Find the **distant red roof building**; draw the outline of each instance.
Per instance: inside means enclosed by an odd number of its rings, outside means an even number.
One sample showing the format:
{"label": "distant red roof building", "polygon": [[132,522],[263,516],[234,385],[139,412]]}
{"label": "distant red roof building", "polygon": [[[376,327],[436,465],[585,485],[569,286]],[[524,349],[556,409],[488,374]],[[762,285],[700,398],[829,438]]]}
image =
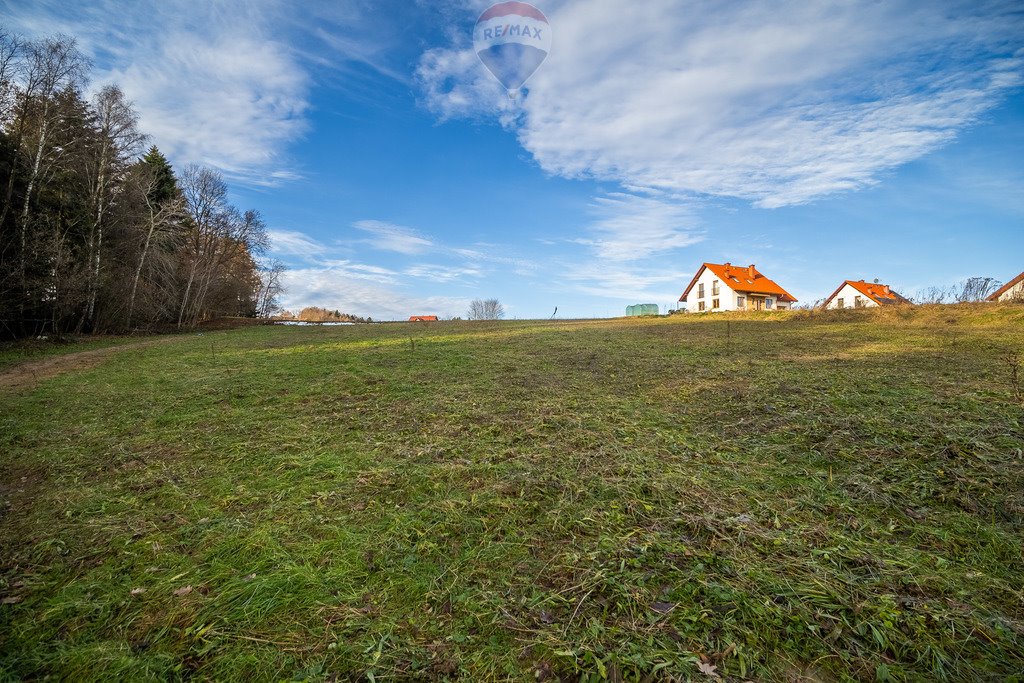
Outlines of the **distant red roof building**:
{"label": "distant red roof building", "polygon": [[420,322],[425,322],[438,321],[438,317],[435,315],[426,315],[422,316],[410,316],[409,321]]}
{"label": "distant red roof building", "polygon": [[859,307],[875,305],[883,306],[888,305],[907,304],[911,302],[885,284],[875,282],[870,284],[862,279],[858,281],[850,280],[844,281],[825,301],[821,308],[836,308]]}

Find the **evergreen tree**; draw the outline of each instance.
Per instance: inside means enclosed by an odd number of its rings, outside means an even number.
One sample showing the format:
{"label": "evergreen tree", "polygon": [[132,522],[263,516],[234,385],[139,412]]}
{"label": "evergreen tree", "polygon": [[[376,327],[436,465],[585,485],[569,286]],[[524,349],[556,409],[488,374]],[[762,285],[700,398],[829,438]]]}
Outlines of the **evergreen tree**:
{"label": "evergreen tree", "polygon": [[180,196],[180,190],[172,167],[166,158],[154,144],[141,159],[139,163],[147,165],[151,170],[156,180],[149,198],[158,205]]}

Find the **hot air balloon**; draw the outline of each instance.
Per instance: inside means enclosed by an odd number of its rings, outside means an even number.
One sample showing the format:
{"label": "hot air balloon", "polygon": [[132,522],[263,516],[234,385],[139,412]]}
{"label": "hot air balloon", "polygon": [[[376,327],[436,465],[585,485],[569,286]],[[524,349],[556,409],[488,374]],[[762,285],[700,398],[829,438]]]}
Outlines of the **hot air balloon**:
{"label": "hot air balloon", "polygon": [[474,29],[474,49],[484,65],[507,90],[510,98],[514,100],[518,96],[520,89],[546,58],[551,44],[551,32],[545,15],[532,5],[523,2],[509,1],[493,5],[481,14]]}

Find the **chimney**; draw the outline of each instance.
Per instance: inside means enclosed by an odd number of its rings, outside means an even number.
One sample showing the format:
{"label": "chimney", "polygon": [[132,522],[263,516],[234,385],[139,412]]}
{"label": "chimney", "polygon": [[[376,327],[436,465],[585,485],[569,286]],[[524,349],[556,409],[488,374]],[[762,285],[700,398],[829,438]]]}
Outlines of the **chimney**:
{"label": "chimney", "polygon": [[751,280],[755,278],[755,266],[756,265],[752,264],[747,267],[748,276]]}

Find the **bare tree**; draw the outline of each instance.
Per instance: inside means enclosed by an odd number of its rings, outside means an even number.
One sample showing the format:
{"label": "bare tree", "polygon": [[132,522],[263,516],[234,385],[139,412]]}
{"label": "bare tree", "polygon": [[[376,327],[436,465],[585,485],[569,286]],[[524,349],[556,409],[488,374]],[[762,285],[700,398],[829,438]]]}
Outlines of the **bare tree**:
{"label": "bare tree", "polygon": [[269,318],[279,310],[279,299],[284,290],[282,278],[287,266],[275,259],[269,263],[259,266],[259,290],[256,297],[256,317]]}
{"label": "bare tree", "polygon": [[955,289],[954,294],[954,300],[959,303],[983,301],[992,293],[998,289],[1002,283],[997,279],[990,277],[971,277],[958,284]]}
{"label": "bare tree", "polygon": [[[91,111],[76,89],[68,87],[53,95],[47,107],[51,120],[47,124],[46,141],[37,166],[28,166],[23,153],[19,164],[18,148],[12,146],[11,165],[3,170],[19,177],[18,190],[27,192],[30,177],[34,178],[35,195],[29,201],[29,211],[9,212],[6,223],[0,224],[4,237],[1,274],[5,315],[20,321],[18,334],[39,334],[48,323],[66,329],[83,302],[82,284],[86,281],[86,272],[81,263],[81,235],[88,222],[87,202],[83,201],[85,186],[80,172],[87,157],[84,151],[92,139]],[[38,119],[34,117],[24,139],[30,140],[39,133]]]}
{"label": "bare tree", "polygon": [[941,304],[951,300],[951,288],[936,286],[931,286],[918,291],[913,298],[914,302],[920,304]]}
{"label": "bare tree", "polygon": [[91,147],[90,162],[87,171],[91,186],[90,190],[92,219],[87,241],[88,291],[86,306],[79,327],[87,322],[91,324],[94,318],[96,301],[100,283],[105,223],[106,215],[113,191],[125,175],[130,158],[137,156],[147,137],[138,130],[138,116],[131,104],[116,85],[107,85],[96,94],[93,103],[97,133],[95,142]]}
{"label": "bare tree", "polygon": [[192,326],[201,321],[209,295],[218,279],[236,259],[249,259],[265,250],[268,242],[265,224],[258,211],[250,210],[242,214],[228,203],[226,185],[221,175],[211,169],[191,165],[186,167],[182,175],[181,186],[190,225],[189,235],[185,247],[184,282],[177,327]]}
{"label": "bare tree", "polygon": [[467,320],[498,320],[504,318],[505,312],[502,304],[496,299],[480,300],[482,299],[476,299],[471,302],[467,315]]}
{"label": "bare tree", "polygon": [[[44,154],[52,128],[57,122],[53,109],[56,94],[63,89],[77,86],[84,78],[87,61],[79,51],[73,37],[59,36],[26,43],[22,83],[16,105],[13,142],[18,152],[27,153],[29,169],[21,216],[21,270],[25,270],[25,249],[27,238],[27,221],[31,197],[38,181]],[[9,179],[0,213],[0,226],[6,219],[13,196],[13,172]]]}
{"label": "bare tree", "polygon": [[[64,125],[65,110],[62,104],[75,99],[77,86],[83,80],[86,61],[76,48],[74,39],[62,36],[26,42],[5,33],[0,38],[0,116],[11,155],[0,206],[0,281],[0,288],[17,292],[7,303],[24,326],[30,316],[40,323],[40,312],[47,308],[52,313],[60,301],[53,298],[65,290],[54,290],[48,272],[72,261],[73,242],[53,237],[58,234],[68,236],[70,228],[60,215],[49,215],[45,221],[29,215],[32,201],[44,179],[55,180],[59,174],[56,169],[47,167],[51,157],[63,155],[69,126]],[[19,213],[14,211],[16,178],[24,189]],[[26,308],[34,304],[38,310],[30,315]]]}
{"label": "bare tree", "polygon": [[23,54],[23,42],[19,36],[7,32],[0,26],[0,126],[6,126],[11,122],[14,110],[14,100],[16,92],[15,83],[17,74]]}
{"label": "bare tree", "polygon": [[[133,205],[145,207],[137,223],[138,254],[128,300],[125,327],[130,328],[133,321],[140,283],[145,269],[153,271],[152,256],[157,247],[169,244],[179,233],[186,214],[183,199],[178,196],[158,203],[155,190],[160,180],[151,168],[143,164],[138,164],[134,168],[126,188],[126,193],[134,198]],[[166,273],[173,268],[173,261],[158,269]]]}
{"label": "bare tree", "polygon": [[193,164],[185,167],[181,180],[181,187],[190,224],[190,235],[187,241],[187,258],[185,279],[178,319],[178,327],[182,327],[188,319],[193,292],[206,269],[212,269],[219,234],[224,231],[219,229],[218,224],[224,222],[223,216],[228,210],[226,185],[221,176],[214,171]]}
{"label": "bare tree", "polygon": [[932,286],[919,291],[915,296],[913,302],[921,304],[965,303],[982,301],[993,292],[999,288],[1002,282],[990,277],[972,277],[950,286]]}

